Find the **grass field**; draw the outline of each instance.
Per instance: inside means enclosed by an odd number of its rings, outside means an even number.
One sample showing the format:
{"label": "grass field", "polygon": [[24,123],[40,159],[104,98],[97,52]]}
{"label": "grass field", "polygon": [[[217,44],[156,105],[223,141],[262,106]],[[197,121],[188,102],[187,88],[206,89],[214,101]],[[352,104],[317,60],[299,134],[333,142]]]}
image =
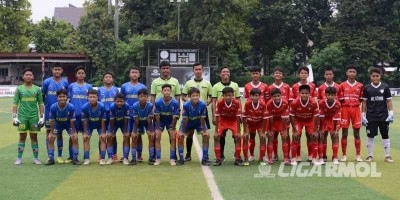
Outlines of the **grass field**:
{"label": "grass field", "polygon": [[[24,164],[20,166],[14,166],[16,154],[18,136],[15,127],[11,126],[11,98],[2,98],[0,102],[0,128],[2,136],[0,142],[0,171],[1,175],[0,188],[0,199],[64,199],[68,198],[83,199],[211,199],[212,197],[194,148],[192,156],[194,160],[180,167],[173,167],[168,164],[168,141],[166,135],[163,139],[163,163],[159,166],[150,166],[144,163],[133,166],[123,166],[122,164],[100,167],[96,162],[98,156],[97,149],[97,134],[92,138],[91,165],[78,167],[67,164],[58,164],[48,167],[43,165],[37,166],[31,164],[32,153],[28,139],[23,158]],[[390,126],[391,148],[391,155],[396,162],[392,164],[384,163],[382,143],[379,137],[375,141],[375,159],[378,171],[383,176],[378,178],[367,177],[363,178],[331,178],[314,176],[305,178],[297,177],[254,178],[254,174],[260,173],[256,161],[248,167],[237,167],[233,165],[233,140],[228,136],[225,153],[227,160],[219,167],[210,167],[218,187],[224,199],[332,199],[400,199],[400,192],[397,188],[397,183],[400,177],[399,167],[400,157],[399,114],[395,118],[395,123]],[[40,159],[43,163],[46,159],[45,138],[44,130],[39,136],[40,148]],[[350,163],[354,159],[354,150],[353,139],[349,136],[348,147],[348,159]],[[363,141],[362,148],[362,158],[366,157],[365,128],[362,128]],[[278,162],[271,167],[271,173],[277,173],[279,166]],[[400,99],[395,98],[394,102],[395,114],[400,104]],[[302,155],[306,155],[305,141],[303,141],[302,150]],[[214,151],[210,149],[210,157],[214,159]],[[118,146],[119,155],[121,155],[121,142]],[[290,171],[291,167],[285,167],[285,171]],[[148,143],[144,138],[144,148]],[[332,154],[328,145],[328,155]],[[68,153],[64,149],[64,158]],[[80,151],[80,160],[82,160],[82,151]],[[144,150],[144,159],[148,153]],[[258,152],[256,145],[256,158]],[[303,169],[311,169],[310,166]]]}

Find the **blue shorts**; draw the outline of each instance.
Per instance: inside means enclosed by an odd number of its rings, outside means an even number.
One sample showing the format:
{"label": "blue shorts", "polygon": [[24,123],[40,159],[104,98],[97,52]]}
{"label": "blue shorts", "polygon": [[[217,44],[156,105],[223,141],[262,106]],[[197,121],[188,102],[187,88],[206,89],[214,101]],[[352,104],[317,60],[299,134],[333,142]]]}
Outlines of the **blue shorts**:
{"label": "blue shorts", "polygon": [[50,113],[50,108],[47,108],[46,106],[44,114],[45,122],[45,127],[46,129],[50,129],[50,121],[49,117]]}
{"label": "blue shorts", "polygon": [[105,128],[108,132],[109,131],[110,125],[110,118],[109,114],[106,114]]}
{"label": "blue shorts", "polygon": [[120,129],[122,134],[124,134],[126,130],[126,128],[124,126],[123,122],[121,123],[115,123],[114,126],[114,130],[112,131],[109,130],[110,128],[107,129],[109,133],[112,133],[110,134],[115,135],[117,133],[118,129]]}
{"label": "blue shorts", "polygon": [[54,134],[59,135],[61,135],[64,129],[65,131],[66,129],[66,133],[67,131],[68,135],[71,135],[72,131],[73,130],[69,127],[56,127],[54,130]]}
{"label": "blue shorts", "polygon": [[188,134],[190,130],[196,130],[199,135],[202,131],[203,130],[200,124],[201,123],[190,123],[190,120],[187,124],[186,128],[187,129],[183,130],[183,124],[182,122],[179,129],[180,131],[181,132],[186,135]]}
{"label": "blue shorts", "polygon": [[74,117],[76,118],[75,125],[76,131],[77,133],[82,132],[83,132],[83,125],[81,115],[78,115]]}
{"label": "blue shorts", "polygon": [[172,127],[172,122],[164,123],[160,122],[160,128],[161,132],[165,130],[165,129],[168,130]]}
{"label": "blue shorts", "polygon": [[[147,128],[148,126],[147,121],[140,120],[139,123],[138,132],[137,130],[138,134],[142,135],[148,131],[153,131],[151,130],[146,130],[149,128]],[[136,131],[134,126],[133,131]],[[153,127],[153,124],[150,126]]]}

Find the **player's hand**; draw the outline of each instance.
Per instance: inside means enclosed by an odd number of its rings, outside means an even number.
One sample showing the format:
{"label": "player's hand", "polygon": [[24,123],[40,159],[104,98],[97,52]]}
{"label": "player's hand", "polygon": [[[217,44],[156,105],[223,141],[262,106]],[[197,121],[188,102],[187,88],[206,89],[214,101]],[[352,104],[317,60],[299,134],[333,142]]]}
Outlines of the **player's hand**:
{"label": "player's hand", "polygon": [[38,122],[39,125],[43,125],[45,121],[44,118],[43,114],[41,114],[41,117]]}
{"label": "player's hand", "polygon": [[261,132],[260,135],[260,140],[264,140],[262,141],[266,140],[266,136],[267,137],[265,132]]}
{"label": "player's hand", "polygon": [[318,131],[314,131],[312,137],[313,135],[314,139],[318,139],[319,135],[319,132]]}
{"label": "player's hand", "polygon": [[367,126],[368,122],[367,118],[366,117],[366,113],[363,112],[362,115],[362,124],[363,126]]}
{"label": "player's hand", "polygon": [[393,111],[389,111],[389,115],[385,121],[391,123],[393,123],[394,119],[394,115]]}
{"label": "player's hand", "polygon": [[333,130],[331,133],[332,136],[334,137],[338,136],[338,130]]}
{"label": "player's hand", "polygon": [[14,118],[13,119],[13,125],[16,126],[17,126],[21,123],[17,117],[16,117]]}
{"label": "player's hand", "polygon": [[57,136],[53,133],[51,131],[48,135],[47,139],[50,141],[53,141],[56,137]]}
{"label": "player's hand", "polygon": [[215,126],[216,125],[216,121],[214,117],[212,119],[212,124]]}
{"label": "player's hand", "polygon": [[272,131],[268,131],[268,137],[274,137],[274,132]]}
{"label": "player's hand", "polygon": [[78,138],[78,134],[76,132],[72,132],[70,136],[72,140],[77,140]]}
{"label": "player's hand", "polygon": [[89,136],[88,133],[84,133],[83,136],[84,143],[85,142],[89,140]]}
{"label": "player's hand", "polygon": [[292,135],[293,139],[297,139],[298,138],[300,134],[299,133],[297,130],[293,130],[293,134],[292,132],[293,136]]}

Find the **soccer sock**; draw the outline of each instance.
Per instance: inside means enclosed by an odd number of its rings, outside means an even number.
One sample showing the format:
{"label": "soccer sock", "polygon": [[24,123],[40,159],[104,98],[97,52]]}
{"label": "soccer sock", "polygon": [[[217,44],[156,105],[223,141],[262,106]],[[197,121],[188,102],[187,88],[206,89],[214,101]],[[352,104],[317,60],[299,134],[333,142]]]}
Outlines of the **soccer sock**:
{"label": "soccer sock", "polygon": [[343,138],[342,136],[341,143],[342,149],[342,153],[344,156],[347,155],[347,138]]}
{"label": "soccer sock", "polygon": [[78,148],[72,147],[73,157],[74,161],[75,160],[78,158],[79,150]]}
{"label": "soccer sock", "polygon": [[149,147],[149,159],[153,159],[154,157],[154,147]]}
{"label": "soccer sock", "polygon": [[282,148],[284,159],[288,159],[289,157],[289,143],[288,142],[284,142],[286,143],[282,144]]}
{"label": "soccer sock", "polygon": [[235,142],[235,159],[240,159],[241,147],[241,143],[240,142],[238,143]]}
{"label": "soccer sock", "polygon": [[[247,142],[243,142],[243,151],[244,159],[247,160],[248,160],[249,145],[249,143]],[[251,151],[250,154],[251,155],[254,155],[254,148],[253,150],[253,154],[251,154]],[[251,148],[251,144],[250,142],[250,146]]]}
{"label": "soccer sock", "polygon": [[18,154],[17,156],[20,160],[21,159],[24,151],[25,145],[25,143],[20,143],[22,142],[18,143],[18,147],[17,150]]}
{"label": "soccer sock", "polygon": [[180,160],[184,160],[184,147],[178,147],[178,151],[179,157]]}
{"label": "soccer sock", "polygon": [[48,156],[49,160],[54,160],[54,149],[48,149]]}
{"label": "soccer sock", "polygon": [[138,143],[137,147],[137,151],[138,157],[141,157],[143,148],[143,145]]}
{"label": "soccer sock", "polygon": [[[246,146],[249,145],[247,148],[249,148],[250,152],[250,155],[253,156],[254,156],[255,143],[255,139],[254,138],[250,138],[249,141],[248,145],[247,143]],[[245,153],[244,149],[243,150]],[[247,154],[247,151],[246,152]]]}
{"label": "soccer sock", "polygon": [[267,147],[267,151],[268,159],[271,160],[272,159],[272,155],[274,151],[274,149],[273,144],[268,144]]}
{"label": "soccer sock", "polygon": [[337,142],[336,144],[332,144],[333,158],[335,159],[336,158],[337,160],[338,156],[338,153],[339,145]]}
{"label": "soccer sock", "polygon": [[31,144],[32,152],[33,150],[33,155],[34,159],[37,159],[38,158],[39,150],[38,144]]}
{"label": "soccer sock", "polygon": [[123,148],[123,157],[127,159],[128,159],[129,153],[129,147],[125,146]]}
{"label": "soccer sock", "polygon": [[106,151],[101,150],[100,153],[100,157],[101,159],[105,159],[105,157]]}
{"label": "soccer sock", "polygon": [[176,149],[170,149],[170,160],[176,159]]}
{"label": "soccer sock", "polygon": [[292,151],[292,158],[296,158],[296,157],[298,153],[297,154],[298,149],[298,145],[299,146],[296,140],[295,142],[294,139],[291,144],[293,145],[291,145]]}
{"label": "soccer sock", "polygon": [[132,148],[131,151],[132,156],[132,160],[136,160],[137,158],[137,149],[136,148]]}
{"label": "soccer sock", "polygon": [[191,151],[193,142],[193,138],[187,137],[186,139],[186,143],[187,155],[191,156],[189,155],[191,155]]}
{"label": "soccer sock", "polygon": [[310,142],[311,146],[311,154],[312,158],[317,158],[318,150],[318,142],[316,141],[312,141]]}
{"label": "soccer sock", "polygon": [[360,155],[361,145],[361,140],[359,137],[358,139],[356,138],[354,142],[356,150],[356,155]]}
{"label": "soccer sock", "polygon": [[84,159],[89,159],[89,151],[84,151]]}
{"label": "soccer sock", "polygon": [[384,148],[385,157],[390,156],[390,139],[383,139],[382,141]]}
{"label": "soccer sock", "polygon": [[221,157],[224,156],[224,152],[225,140],[225,136],[221,135],[223,136],[220,136],[220,151]]}
{"label": "soccer sock", "polygon": [[115,135],[113,142],[113,155],[116,155],[117,153],[117,146],[118,148],[117,142],[117,138]]}
{"label": "soccer sock", "polygon": [[63,147],[63,140],[59,140],[57,137],[57,141],[56,139],[57,143],[58,157],[62,157]]}
{"label": "soccer sock", "polygon": [[309,141],[307,141],[308,155],[308,157],[313,156],[313,142]]}
{"label": "soccer sock", "polygon": [[208,160],[208,147],[203,147],[202,149],[203,153],[202,160]]}
{"label": "soccer sock", "polygon": [[302,156],[300,155],[301,153],[301,140],[300,143],[295,143],[297,144],[296,155],[297,156]]}
{"label": "soccer sock", "polygon": [[221,148],[220,143],[218,143],[214,142],[214,150],[217,161],[218,160],[222,159],[221,158]]}
{"label": "soccer sock", "polygon": [[107,147],[107,152],[109,160],[110,159],[112,159],[114,154],[113,147],[112,145],[111,147]]}
{"label": "soccer sock", "polygon": [[373,154],[374,139],[374,138],[367,137],[367,146],[368,156],[371,156],[372,158]]}
{"label": "soccer sock", "polygon": [[274,135],[273,146],[274,157],[277,157],[278,155],[278,135]]}
{"label": "soccer sock", "polygon": [[264,156],[265,156],[266,148],[266,143],[262,144],[260,144],[260,150],[259,161],[262,161]]}
{"label": "soccer sock", "polygon": [[324,144],[320,143],[318,143],[318,148],[317,146],[318,152],[318,158],[321,158],[319,159],[323,158],[324,154]]}
{"label": "soccer sock", "polygon": [[161,159],[161,149],[156,149],[156,159]]}

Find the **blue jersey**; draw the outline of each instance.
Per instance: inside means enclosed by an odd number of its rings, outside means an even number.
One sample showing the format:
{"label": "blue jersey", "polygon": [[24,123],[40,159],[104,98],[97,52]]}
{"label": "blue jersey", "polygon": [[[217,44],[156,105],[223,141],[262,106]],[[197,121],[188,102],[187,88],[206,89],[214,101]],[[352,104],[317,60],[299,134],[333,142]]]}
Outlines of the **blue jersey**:
{"label": "blue jersey", "polygon": [[75,111],[74,107],[71,103],[67,103],[65,107],[64,108],[60,108],[58,104],[59,103],[54,103],[50,108],[50,113],[49,118],[50,116],[50,121],[54,121],[55,123],[55,129],[68,129],[70,126],[70,121],[75,121]]}
{"label": "blue jersey", "polygon": [[68,90],[68,82],[64,79],[62,79],[57,82],[55,81],[53,77],[50,77],[43,81],[42,88],[41,86],[42,93],[45,97],[45,106],[47,110],[50,110],[50,107],[55,103],[57,103],[57,94],[56,96],[57,91],[61,90],[62,89]]}
{"label": "blue jersey", "polygon": [[206,118],[207,114],[206,113],[206,105],[203,101],[199,101],[198,103],[195,107],[193,106],[191,101],[187,101],[189,102],[185,102],[183,106],[182,118],[188,118],[188,125],[192,124],[196,124],[200,125],[200,118]]}
{"label": "blue jersey", "polygon": [[144,84],[140,83],[135,84],[137,85],[132,85],[131,82],[126,82],[128,83],[124,83],[121,87],[121,94],[122,92],[125,96],[125,99],[129,106],[133,106],[134,103],[138,101],[138,91],[141,89],[147,89],[147,88]]}
{"label": "blue jersey", "polygon": [[110,107],[110,120],[113,119],[115,119],[115,127],[117,127],[117,124],[122,126],[123,128],[125,118],[129,119],[130,117],[129,105],[126,103],[121,107],[123,108],[118,108],[115,103],[112,103]]}
{"label": "blue jersey", "polygon": [[88,123],[88,129],[91,130],[96,129],[100,129],[101,127],[101,121],[103,120],[105,121],[106,120],[105,109],[104,104],[100,102],[97,102],[97,106],[94,108],[91,107],[89,102],[87,102],[87,103],[83,105],[82,112],[82,121],[86,120]]}
{"label": "blue jersey", "polygon": [[155,106],[154,115],[160,115],[160,124],[168,124],[172,122],[173,117],[179,117],[179,105],[177,100],[173,98],[167,103],[165,102],[162,96],[155,101]]}
{"label": "blue jersey", "polygon": [[133,104],[132,111],[132,116],[135,117],[139,117],[137,118],[141,121],[146,121],[148,117],[152,117],[153,115],[152,111],[153,107],[153,104],[149,102],[146,102],[146,105],[144,109],[141,108],[140,103],[141,102],[137,102]]}
{"label": "blue jersey", "polygon": [[103,103],[107,112],[108,110],[109,112],[111,104],[114,102],[114,99],[117,93],[119,92],[117,87],[113,86],[112,87],[107,89],[105,86],[103,86],[98,89],[98,97],[99,101]]}
{"label": "blue jersey", "polygon": [[71,84],[70,84],[68,88],[68,96],[70,100],[70,104],[71,102],[75,108],[75,114],[78,116],[80,116],[82,112],[82,108],[84,105],[84,104],[88,102],[88,91],[89,91],[93,89],[91,85],[87,83],[82,84],[84,85],[79,85],[75,82]]}

